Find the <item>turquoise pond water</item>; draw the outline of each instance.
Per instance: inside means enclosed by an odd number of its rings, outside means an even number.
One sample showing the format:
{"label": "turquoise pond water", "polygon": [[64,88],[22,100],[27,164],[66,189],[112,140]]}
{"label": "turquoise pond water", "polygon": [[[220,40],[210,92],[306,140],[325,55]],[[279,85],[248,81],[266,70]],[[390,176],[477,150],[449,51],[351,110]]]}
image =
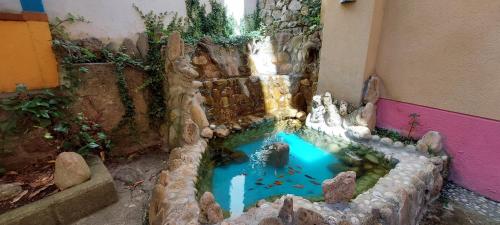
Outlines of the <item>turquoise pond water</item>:
{"label": "turquoise pond water", "polygon": [[[324,179],[328,179],[333,177],[341,171],[332,171],[332,164],[336,164],[341,163],[334,155],[309,143],[297,135],[292,133],[279,132],[273,136],[261,139],[236,147],[236,149],[245,153],[249,156],[250,160],[240,164],[235,163],[215,168],[212,179],[212,191],[221,207],[231,213],[231,217],[243,213],[245,207],[255,204],[258,200],[274,196],[286,194],[292,194],[305,197],[317,197],[322,196],[321,183]],[[277,141],[288,143],[290,147],[290,154],[288,166],[282,168],[278,168],[264,165],[259,159],[259,154],[263,146]]]}

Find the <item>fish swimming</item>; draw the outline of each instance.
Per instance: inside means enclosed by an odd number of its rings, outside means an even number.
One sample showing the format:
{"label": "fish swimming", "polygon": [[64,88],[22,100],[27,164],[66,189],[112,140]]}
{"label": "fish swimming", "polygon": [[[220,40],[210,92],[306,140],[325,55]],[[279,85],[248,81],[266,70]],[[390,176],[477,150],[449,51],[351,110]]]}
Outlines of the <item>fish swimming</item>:
{"label": "fish swimming", "polygon": [[305,174],[304,176],[305,176],[310,179],[315,179],[315,178],[309,175]]}
{"label": "fish swimming", "polygon": [[293,185],[294,189],[295,188],[301,189],[305,187],[304,186],[299,184]]}
{"label": "fish swimming", "polygon": [[313,180],[310,180],[311,183],[315,185],[320,185],[322,184],[318,182]]}
{"label": "fish swimming", "polygon": [[254,184],[259,185],[264,185],[264,184],[260,182],[257,182]]}

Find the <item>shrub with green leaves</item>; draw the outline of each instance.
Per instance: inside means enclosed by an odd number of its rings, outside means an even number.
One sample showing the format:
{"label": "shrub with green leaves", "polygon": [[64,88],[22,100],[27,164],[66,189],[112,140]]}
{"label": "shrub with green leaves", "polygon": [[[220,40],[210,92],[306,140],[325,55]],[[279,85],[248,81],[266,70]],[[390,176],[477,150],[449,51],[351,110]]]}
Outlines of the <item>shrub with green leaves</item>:
{"label": "shrub with green leaves", "polygon": [[52,129],[54,137],[60,144],[59,148],[63,151],[74,151],[82,155],[86,155],[90,153],[98,153],[102,151],[109,151],[111,148],[111,142],[110,140],[99,124],[94,121],[90,120],[81,113],[78,113],[75,118],[69,121],[62,121],[56,124]]}
{"label": "shrub with green leaves", "polygon": [[60,93],[49,90],[45,90],[40,93],[33,94],[29,94],[25,86],[18,86],[15,96],[5,99],[0,102],[0,108],[8,113],[8,117],[4,120],[0,121],[0,131],[4,134],[12,133],[16,132],[20,133],[34,126],[42,127],[46,128],[62,117],[65,113],[70,100],[68,97]]}

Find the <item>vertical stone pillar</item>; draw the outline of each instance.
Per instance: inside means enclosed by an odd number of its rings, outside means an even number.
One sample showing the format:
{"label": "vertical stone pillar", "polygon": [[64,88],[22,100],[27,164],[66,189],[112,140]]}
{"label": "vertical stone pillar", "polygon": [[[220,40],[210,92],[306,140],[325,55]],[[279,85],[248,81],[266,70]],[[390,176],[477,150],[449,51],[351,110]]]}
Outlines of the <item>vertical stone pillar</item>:
{"label": "vertical stone pillar", "polygon": [[380,34],[385,0],[380,0],[358,1],[347,4],[340,4],[339,1],[323,0],[322,5],[323,39],[320,61],[320,68],[317,92],[322,93],[329,91],[337,98],[342,99],[357,105],[361,104],[364,81],[375,72],[375,65]]}

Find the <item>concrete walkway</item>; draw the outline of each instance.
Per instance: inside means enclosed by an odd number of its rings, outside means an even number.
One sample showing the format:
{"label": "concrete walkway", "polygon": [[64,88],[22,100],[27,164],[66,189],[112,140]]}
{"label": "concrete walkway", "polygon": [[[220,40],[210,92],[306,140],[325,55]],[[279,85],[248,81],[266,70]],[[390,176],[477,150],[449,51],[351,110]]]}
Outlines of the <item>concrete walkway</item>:
{"label": "concrete walkway", "polygon": [[136,157],[132,159],[121,159],[108,165],[107,166],[114,179],[119,198],[118,202],[103,209],[89,216],[76,221],[73,225],[137,225],[148,224],[146,215],[147,215],[149,201],[152,190],[156,182],[159,172],[166,167],[166,162],[168,158],[168,154],[159,150],[154,150],[157,152],[150,152]]}

